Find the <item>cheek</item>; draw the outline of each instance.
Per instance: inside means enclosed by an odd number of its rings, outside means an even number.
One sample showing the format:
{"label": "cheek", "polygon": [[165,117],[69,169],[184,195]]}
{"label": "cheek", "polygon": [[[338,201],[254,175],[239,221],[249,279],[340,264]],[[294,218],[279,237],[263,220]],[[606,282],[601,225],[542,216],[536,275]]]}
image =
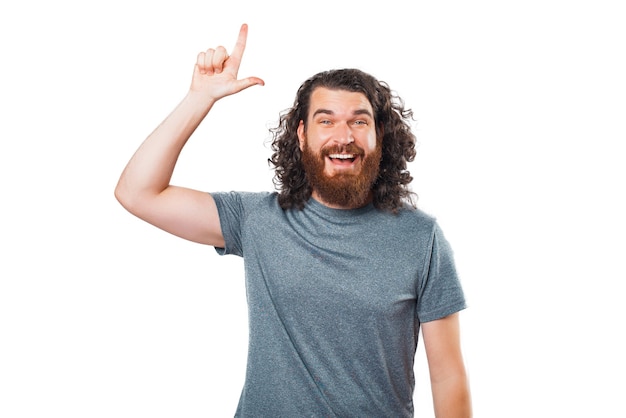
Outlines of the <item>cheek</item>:
{"label": "cheek", "polygon": [[318,130],[309,128],[305,136],[306,142],[309,148],[317,152],[326,144],[328,143],[331,137],[328,132]]}
{"label": "cheek", "polygon": [[377,136],[375,131],[368,133],[368,135],[364,139],[364,143],[363,143],[366,148],[366,152],[371,152],[377,148]]}

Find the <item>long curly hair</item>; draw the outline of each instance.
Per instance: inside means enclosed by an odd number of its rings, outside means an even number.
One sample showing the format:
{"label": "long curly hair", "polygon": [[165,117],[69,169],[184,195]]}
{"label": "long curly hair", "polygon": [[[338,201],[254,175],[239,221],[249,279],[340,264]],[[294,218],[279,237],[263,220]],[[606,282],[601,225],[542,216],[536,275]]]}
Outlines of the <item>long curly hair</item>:
{"label": "long curly hair", "polygon": [[415,206],[414,200],[415,194],[409,190],[408,185],[413,179],[407,168],[407,163],[415,159],[415,137],[411,130],[410,122],[413,118],[412,109],[406,109],[403,100],[389,88],[388,84],[358,69],[337,69],[318,73],[304,82],[297,91],[293,107],[280,113],[278,126],[270,129],[272,136],[271,148],[273,153],[267,162],[274,167],[274,177],[273,182],[278,191],[278,202],[283,209],[297,208],[302,209],[312,194],[312,189],[308,181],[301,161],[302,157],[297,132],[300,121],[305,121],[305,131],[312,92],[318,87],[364,93],[373,108],[377,136],[382,138],[382,154],[378,177],[373,186],[373,203],[376,208],[396,213],[405,202]]}

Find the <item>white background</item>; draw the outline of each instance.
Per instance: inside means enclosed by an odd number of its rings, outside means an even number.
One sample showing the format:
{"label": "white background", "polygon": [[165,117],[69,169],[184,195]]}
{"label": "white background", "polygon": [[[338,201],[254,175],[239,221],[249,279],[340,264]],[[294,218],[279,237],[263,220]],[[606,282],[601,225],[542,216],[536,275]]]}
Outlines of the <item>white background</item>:
{"label": "white background", "polygon": [[[183,241],[145,224],[123,210],[113,197],[114,184],[131,154],[186,93],[197,51],[222,44],[231,50],[242,22],[251,26],[240,76],[259,75],[267,83],[221,101],[183,151],[173,183],[206,190],[272,190],[267,128],[275,125],[279,111],[290,107],[299,83],[316,72],[330,68],[358,67],[389,83],[415,112],[419,154],[411,169],[421,208],[436,215],[454,248],[470,307],[462,315],[463,342],[477,417],[625,417],[623,376],[626,371],[622,300],[625,221],[623,147],[626,137],[626,16],[619,1],[452,1],[316,2],[274,1],[83,2],[64,0],[53,2],[5,2],[0,8],[0,141],[1,209],[0,224],[0,417],[232,417],[244,378],[247,330],[242,264],[236,257],[218,257],[212,249]],[[420,346],[417,362],[416,416],[433,416],[426,366]]]}

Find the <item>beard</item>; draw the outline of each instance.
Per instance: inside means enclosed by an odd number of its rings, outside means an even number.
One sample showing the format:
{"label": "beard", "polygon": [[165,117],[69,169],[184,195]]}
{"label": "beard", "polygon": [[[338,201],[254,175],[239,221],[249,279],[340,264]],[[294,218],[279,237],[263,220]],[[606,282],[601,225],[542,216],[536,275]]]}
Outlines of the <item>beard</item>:
{"label": "beard", "polygon": [[[348,208],[356,208],[364,206],[369,203],[373,187],[378,177],[382,152],[382,148],[379,143],[371,154],[365,155],[364,150],[353,143],[343,146],[338,145],[330,146],[321,149],[319,155],[309,148],[307,141],[305,141],[302,154],[302,163],[305,170],[306,176],[313,191],[327,204]],[[348,173],[338,172],[331,176],[325,174],[326,157],[330,154],[342,152],[356,154],[360,160],[360,171],[356,173]]]}

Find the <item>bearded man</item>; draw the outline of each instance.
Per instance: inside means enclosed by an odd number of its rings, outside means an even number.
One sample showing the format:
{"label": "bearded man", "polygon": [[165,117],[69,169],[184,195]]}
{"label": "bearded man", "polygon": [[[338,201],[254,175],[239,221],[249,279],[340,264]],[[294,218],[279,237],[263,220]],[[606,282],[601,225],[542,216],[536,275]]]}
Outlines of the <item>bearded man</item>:
{"label": "bearded man", "polygon": [[[411,192],[405,187],[412,179],[405,166],[415,158],[415,139],[407,122],[412,116],[411,110],[405,110],[400,98],[392,96],[392,92],[386,84],[363,72],[355,69],[345,69],[319,73],[305,82],[298,91],[293,108],[281,116],[279,127],[274,130],[273,155],[271,162],[276,168],[276,183],[281,192],[279,199],[283,208],[297,207],[302,208],[313,192],[328,204],[346,208],[352,208],[362,206],[372,199],[377,208],[394,212],[403,205],[403,198],[410,200]],[[338,115],[332,106],[336,106],[340,110],[347,106],[354,107],[345,115]],[[318,150],[314,149],[317,141],[324,147]],[[307,136],[312,134],[314,142],[307,141]]]}
{"label": "bearded man", "polygon": [[169,184],[178,157],[190,136],[219,99],[263,82],[259,77],[237,78],[247,38],[247,25],[243,25],[231,56],[222,46],[199,53],[189,93],[159,127],[143,142],[123,172],[116,188],[116,197],[131,213],[177,236],[214,247],[218,253],[244,257],[249,317],[249,342],[246,378],[235,417],[413,417],[414,361],[419,331],[422,330],[429,368],[436,417],[467,417],[471,415],[470,395],[460,345],[458,312],[466,307],[464,296],[454,265],[452,252],[435,219],[415,207],[408,186],[412,179],[406,166],[415,156],[415,139],[409,124],[412,114],[386,84],[357,69],[332,70],[316,74],[300,86],[293,107],[280,115],[278,127],[274,129],[270,162],[274,167],[277,192],[225,192],[206,193]]}

